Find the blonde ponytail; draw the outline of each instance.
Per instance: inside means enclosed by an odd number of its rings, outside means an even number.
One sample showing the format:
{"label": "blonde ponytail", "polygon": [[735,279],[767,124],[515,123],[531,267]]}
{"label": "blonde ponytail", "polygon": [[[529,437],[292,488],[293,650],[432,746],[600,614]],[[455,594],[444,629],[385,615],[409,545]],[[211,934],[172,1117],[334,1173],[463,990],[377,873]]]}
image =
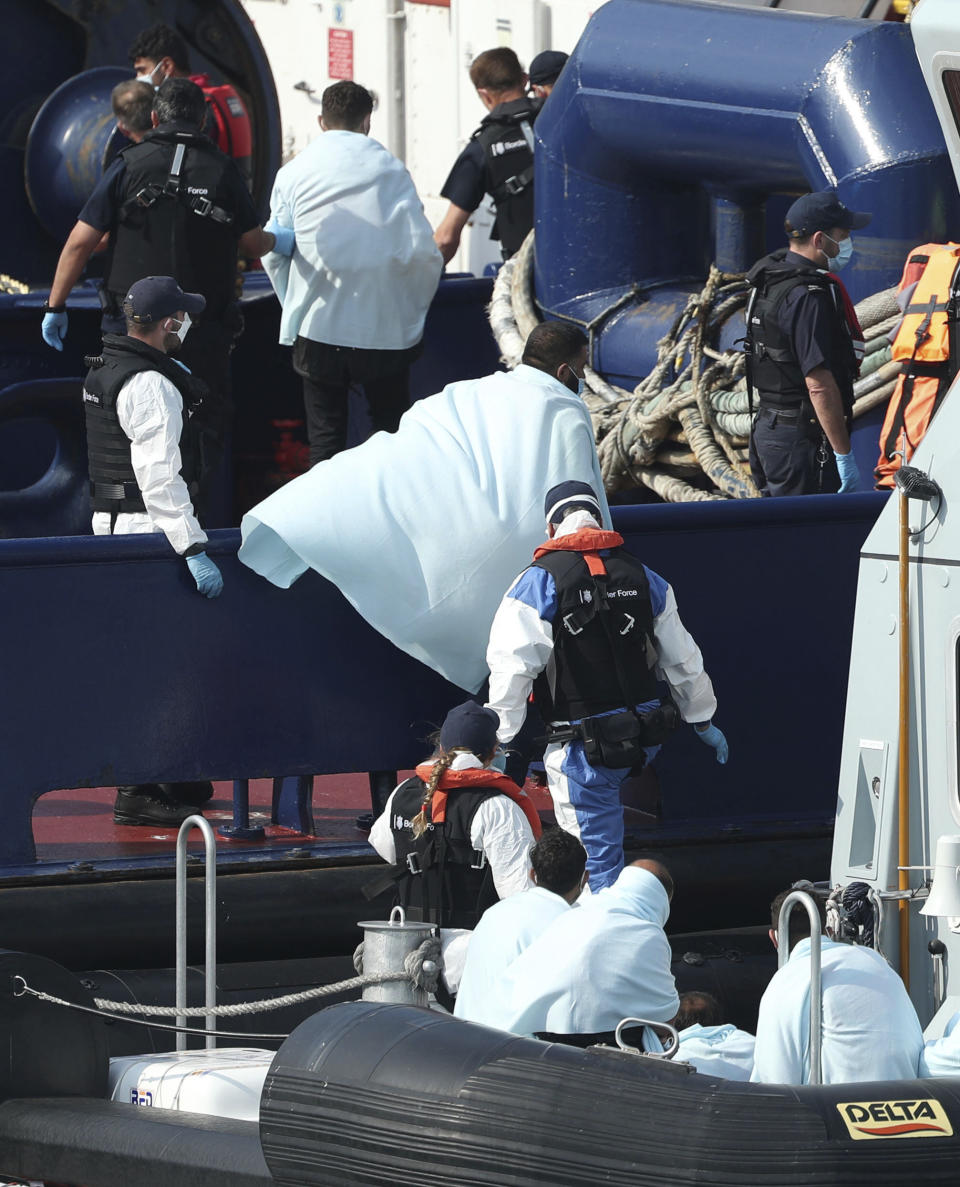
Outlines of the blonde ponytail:
{"label": "blonde ponytail", "polygon": [[443,774],[448,770],[459,753],[471,753],[467,747],[455,747],[448,751],[440,751],[435,759],[429,779],[426,783],[420,812],[410,821],[414,838],[419,838],[427,829],[429,822],[427,811],[431,803],[433,795]]}

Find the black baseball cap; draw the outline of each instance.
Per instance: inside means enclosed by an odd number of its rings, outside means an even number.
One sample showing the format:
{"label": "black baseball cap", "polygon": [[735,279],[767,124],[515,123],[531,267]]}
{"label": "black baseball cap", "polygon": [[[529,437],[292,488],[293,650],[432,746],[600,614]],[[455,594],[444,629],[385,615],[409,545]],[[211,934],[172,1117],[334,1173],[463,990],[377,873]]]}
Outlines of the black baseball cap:
{"label": "black baseball cap", "polygon": [[840,201],[834,189],[809,193],[796,200],[788,210],[784,224],[787,235],[791,238],[804,239],[818,231],[827,232],[832,228],[840,228],[848,231],[862,229],[870,223],[872,217],[870,213],[852,211]]}
{"label": "black baseball cap", "polygon": [[545,499],[544,514],[548,523],[559,524],[566,513],[574,508],[585,509],[599,518],[601,514],[600,504],[596,494],[591,486],[581,481],[569,480],[556,485],[548,491]]}
{"label": "black baseball cap", "polygon": [[451,709],[447,715],[440,730],[439,742],[442,750],[449,751],[458,747],[466,748],[478,756],[485,756],[497,747],[497,731],[500,724],[499,715],[493,710],[470,701]]}
{"label": "black baseball cap", "polygon": [[136,322],[146,324],[171,315],[181,310],[195,317],[205,309],[205,299],[200,293],[184,293],[174,278],[167,276],[144,278],[134,283],[129,290],[123,303],[123,313]]}
{"label": "black baseball cap", "polygon": [[530,84],[541,85],[554,81],[559,75],[568,59],[568,55],[562,51],[546,50],[536,55],[531,61],[528,73]]}

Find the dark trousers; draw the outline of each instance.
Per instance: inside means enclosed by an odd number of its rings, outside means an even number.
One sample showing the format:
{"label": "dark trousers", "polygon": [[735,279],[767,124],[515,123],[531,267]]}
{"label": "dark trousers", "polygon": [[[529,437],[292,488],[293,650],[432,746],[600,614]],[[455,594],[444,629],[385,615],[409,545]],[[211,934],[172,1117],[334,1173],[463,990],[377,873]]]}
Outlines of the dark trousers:
{"label": "dark trousers", "polygon": [[346,447],[348,427],[349,392],[352,385],[362,386],[368,405],[374,431],[395,432],[402,416],[409,406],[409,368],[421,351],[420,344],[405,350],[381,350],[335,346],[298,337],[293,347],[293,368],[303,379],[305,415],[311,465],[331,457]]}
{"label": "dark trousers", "polygon": [[[336,454],[346,448],[350,383],[315,380],[303,377],[305,416],[311,466]],[[365,381],[362,385],[369,408],[374,431],[395,432],[402,416],[409,406],[409,369],[405,368],[402,372],[383,378]]]}
{"label": "dark trousers", "polygon": [[750,438],[749,455],[751,473],[762,497],[782,497],[836,492],[840,485],[834,454],[812,410],[782,411],[761,407],[757,412]]}

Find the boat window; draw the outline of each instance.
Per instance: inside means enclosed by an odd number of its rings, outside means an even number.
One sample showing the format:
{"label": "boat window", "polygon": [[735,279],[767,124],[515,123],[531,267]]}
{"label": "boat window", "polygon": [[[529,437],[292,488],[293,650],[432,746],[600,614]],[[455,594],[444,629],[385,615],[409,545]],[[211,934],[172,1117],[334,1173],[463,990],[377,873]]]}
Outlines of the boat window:
{"label": "boat window", "polygon": [[942,78],[945,91],[958,132],[960,132],[960,70],[943,70]]}

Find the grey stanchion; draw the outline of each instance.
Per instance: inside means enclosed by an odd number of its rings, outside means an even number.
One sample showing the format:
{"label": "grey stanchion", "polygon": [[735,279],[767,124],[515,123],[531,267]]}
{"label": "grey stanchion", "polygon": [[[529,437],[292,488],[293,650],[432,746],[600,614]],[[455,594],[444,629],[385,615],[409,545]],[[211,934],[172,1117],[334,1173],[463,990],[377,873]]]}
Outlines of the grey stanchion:
{"label": "grey stanchion", "polygon": [[[211,824],[202,815],[191,815],[181,824],[178,835],[176,853],[176,955],[175,986],[177,1015],[175,1024],[186,1027],[188,1021],[184,1011],[187,1005],[187,934],[186,873],[187,837],[193,827],[199,828],[204,838],[205,856],[205,953],[204,961],[205,1007],[209,1009],[216,1006],[216,844]],[[204,1044],[208,1050],[216,1047],[216,1017],[208,1014],[205,1019],[205,1027],[208,1033]],[[175,1047],[178,1051],[186,1049],[187,1038],[186,1034],[177,1034]]]}

